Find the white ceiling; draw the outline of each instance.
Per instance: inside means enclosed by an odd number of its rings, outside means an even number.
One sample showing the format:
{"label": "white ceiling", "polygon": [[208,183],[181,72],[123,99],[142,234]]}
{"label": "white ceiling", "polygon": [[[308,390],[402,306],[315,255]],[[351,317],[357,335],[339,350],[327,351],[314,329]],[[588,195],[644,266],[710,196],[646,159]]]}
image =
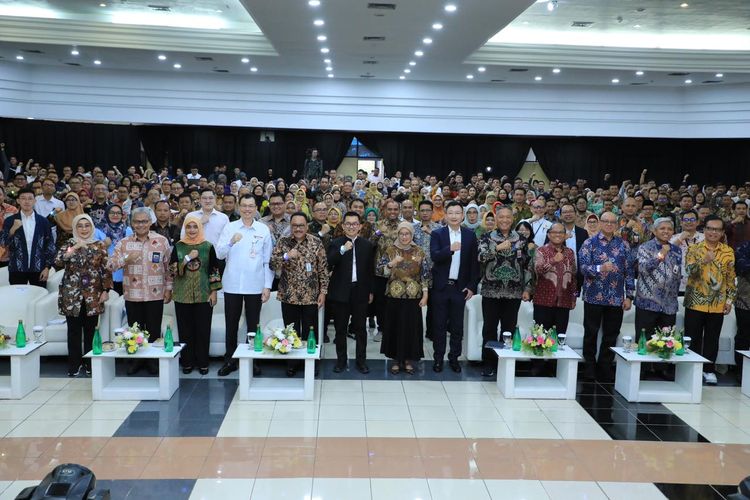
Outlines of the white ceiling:
{"label": "white ceiling", "polygon": [[[450,14],[443,9],[451,0],[373,0],[397,5],[394,10],[369,9],[367,0],[322,0],[316,8],[301,0],[0,0],[0,58],[19,64],[68,65],[113,69],[182,72],[227,72],[257,78],[264,75],[326,78],[326,58],[330,58],[333,77],[419,80],[476,83],[576,84],[625,85],[629,84],[681,86],[706,82],[750,83],[750,0],[687,0],[688,8],[682,8],[678,0],[558,0],[556,9],[550,12],[545,0],[452,0],[458,9]],[[571,27],[573,21],[592,21],[590,28]],[[362,37],[385,37],[385,41],[365,41]],[[431,28],[436,21],[444,25],[440,31]],[[314,19],[324,20],[324,26],[314,26]],[[424,50],[423,57],[414,56],[414,50]],[[423,44],[424,37],[431,37],[433,44]],[[320,53],[322,46],[331,49],[329,54]],[[318,35],[328,36],[324,42],[316,39]],[[70,54],[74,46],[80,54]]]}

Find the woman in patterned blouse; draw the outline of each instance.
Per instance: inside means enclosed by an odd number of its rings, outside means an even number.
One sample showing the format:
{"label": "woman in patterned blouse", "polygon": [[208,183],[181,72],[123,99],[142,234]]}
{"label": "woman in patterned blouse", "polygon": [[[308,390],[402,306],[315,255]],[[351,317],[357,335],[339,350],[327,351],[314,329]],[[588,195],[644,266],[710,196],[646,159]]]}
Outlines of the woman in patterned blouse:
{"label": "woman in patterned blouse", "polygon": [[383,275],[387,277],[385,315],[381,352],[393,360],[391,374],[398,374],[402,366],[407,374],[414,374],[413,362],[420,360],[424,356],[423,347],[423,324],[421,310],[427,303],[428,295],[428,268],[424,251],[413,242],[414,226],[408,222],[401,222],[397,227],[397,240],[386,249],[377,265]]}
{"label": "woman in patterned blouse", "polygon": [[539,248],[536,254],[534,265],[537,279],[533,301],[534,305],[534,321],[547,329],[555,327],[558,333],[565,333],[567,329],[570,310],[575,309],[577,288],[576,279],[576,259],[573,250],[567,247],[565,243],[566,230],[561,223],[555,223],[550,228],[548,232],[549,243]]}
{"label": "woman in patterned blouse", "polygon": [[[90,216],[81,213],[72,220],[72,231],[73,237],[61,246],[55,258],[55,268],[65,270],[60,286],[58,302],[59,314],[66,317],[68,336],[67,340],[68,354],[68,376],[72,377],[77,375],[82,367],[89,376],[91,372],[90,361],[82,359],[82,354],[91,350],[94,330],[104,309],[104,304],[108,299],[108,292],[112,287],[112,276],[107,267],[108,254],[104,243],[94,239],[94,224]],[[81,346],[81,337],[83,336],[83,352]]]}

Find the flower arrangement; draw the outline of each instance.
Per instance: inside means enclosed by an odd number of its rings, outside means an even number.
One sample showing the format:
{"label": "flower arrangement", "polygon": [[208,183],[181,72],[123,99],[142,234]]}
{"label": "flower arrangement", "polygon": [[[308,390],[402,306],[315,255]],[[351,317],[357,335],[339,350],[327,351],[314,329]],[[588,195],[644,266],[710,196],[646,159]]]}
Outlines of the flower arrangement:
{"label": "flower arrangement", "polygon": [[651,353],[656,353],[661,359],[668,359],[678,350],[682,348],[682,330],[674,326],[655,329],[655,333],[647,340],[646,345],[647,351]]}
{"label": "flower arrangement", "polygon": [[551,330],[545,330],[542,325],[534,323],[529,334],[522,339],[522,350],[525,352],[530,352],[538,356],[542,356],[551,353],[555,342],[551,334]]}
{"label": "flower arrangement", "polygon": [[6,348],[9,347],[11,337],[5,334],[5,332],[4,327],[0,326],[0,349]]}
{"label": "flower arrangement", "polygon": [[303,347],[302,342],[292,323],[283,328],[276,328],[272,330],[271,334],[264,342],[265,346],[270,349],[281,354],[287,354],[293,349],[299,349]]}
{"label": "flower arrangement", "polygon": [[130,326],[120,334],[116,335],[114,340],[117,346],[120,347],[125,348],[128,354],[135,354],[139,348],[148,346],[149,332],[141,329],[137,322]]}

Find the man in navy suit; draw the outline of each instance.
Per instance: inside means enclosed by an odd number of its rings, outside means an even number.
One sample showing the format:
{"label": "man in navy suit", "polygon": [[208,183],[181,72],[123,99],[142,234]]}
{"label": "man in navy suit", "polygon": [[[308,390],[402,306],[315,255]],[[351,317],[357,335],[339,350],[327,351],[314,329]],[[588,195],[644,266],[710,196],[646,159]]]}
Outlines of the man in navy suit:
{"label": "man in navy suit", "polygon": [[446,347],[446,334],[450,330],[450,351],[448,355],[449,365],[454,372],[461,373],[461,366],[458,361],[462,348],[464,308],[466,303],[476,292],[479,279],[478,244],[474,231],[460,227],[464,217],[463,207],[456,201],[446,204],[446,218],[448,225],[433,231],[430,244],[430,252],[433,263],[433,294],[432,298],[433,324],[434,372],[442,372]]}
{"label": "man in navy suit", "polygon": [[0,237],[0,246],[5,247],[9,255],[9,284],[28,284],[36,286],[45,286],[49,271],[53,264],[55,255],[55,247],[50,225],[46,219],[34,211],[35,195],[31,188],[25,187],[18,191],[17,200],[19,207],[19,212],[5,219]]}

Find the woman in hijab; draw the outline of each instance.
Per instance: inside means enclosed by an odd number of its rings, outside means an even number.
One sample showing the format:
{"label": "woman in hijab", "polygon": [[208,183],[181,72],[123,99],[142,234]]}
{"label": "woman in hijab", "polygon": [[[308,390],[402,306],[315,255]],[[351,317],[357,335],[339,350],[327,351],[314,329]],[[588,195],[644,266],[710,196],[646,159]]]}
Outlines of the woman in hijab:
{"label": "woman in hijab", "polygon": [[588,232],[589,237],[593,236],[599,232],[599,222],[600,224],[599,218],[596,214],[592,213],[587,217],[584,229]]}
{"label": "woman in hijab", "polygon": [[331,207],[328,211],[326,222],[331,228],[332,232],[335,231],[341,221],[342,217],[341,213],[337,207]]}
{"label": "woman in hijab", "polygon": [[485,198],[485,202],[480,208],[481,211],[490,212],[494,212],[494,204],[497,200],[497,197],[494,192],[488,192]]}
{"label": "woman in hijab", "polygon": [[[133,234],[132,230],[124,221],[124,216],[123,209],[117,205],[110,205],[105,212],[105,221],[102,227],[105,236],[104,243],[110,257],[113,253],[116,245],[122,239]],[[118,294],[122,295],[123,291],[123,269],[112,272],[113,288]]]}
{"label": "woman in hijab", "polygon": [[366,221],[370,223],[374,228],[379,218],[379,213],[377,209],[375,208],[366,208],[364,216]]}
{"label": "woman in hijab", "polygon": [[65,270],[60,284],[58,300],[58,313],[66,317],[68,358],[68,376],[73,377],[79,374],[82,367],[87,375],[91,374],[90,361],[82,359],[83,353],[91,350],[94,333],[100,315],[104,310],[104,304],[109,298],[108,292],[112,287],[112,277],[107,265],[108,255],[104,242],[95,241],[95,229],[93,221],[88,214],[79,214],[71,220],[72,238],[65,239],[56,254],[55,268]]}
{"label": "woman in hijab", "polygon": [[464,220],[462,226],[473,231],[477,232],[481,225],[481,222],[479,214],[479,208],[476,204],[472,202],[467,205],[465,211],[465,215]]}
{"label": "woman in hijab", "polygon": [[491,210],[483,214],[482,223],[475,231],[478,239],[484,234],[492,232],[495,228],[495,215]]}
{"label": "woman in hijab", "polygon": [[66,209],[58,212],[53,211],[47,218],[57,226],[56,246],[58,250],[67,243],[69,239],[73,237],[73,221],[76,216],[84,213],[79,197],[75,192],[71,192],[65,195],[64,201]]}
{"label": "woman in hijab", "polygon": [[442,225],[445,217],[444,202],[444,197],[440,194],[436,194],[432,196],[433,210],[432,221]]}
{"label": "woman in hijab", "polygon": [[390,370],[395,376],[402,368],[408,374],[414,374],[414,363],[423,357],[423,324],[421,310],[428,302],[428,268],[424,251],[413,242],[414,227],[412,223],[404,221],[397,225],[397,239],[386,250],[377,265],[387,279],[386,292],[386,311],[381,348],[381,353],[394,361]]}
{"label": "woman in hijab", "polygon": [[211,243],[205,240],[203,225],[199,217],[188,215],[184,223],[185,236],[175,244],[172,250],[171,261],[171,270],[174,276],[173,291],[176,318],[180,339],[185,345],[181,355],[183,373],[188,374],[197,366],[202,376],[208,374],[209,358],[209,346],[213,308],[217,300],[217,292],[221,287],[221,280],[216,253]]}
{"label": "woman in hijab", "polygon": [[309,222],[312,217],[312,213],[308,204],[306,194],[304,189],[298,189],[295,194],[294,200],[298,207],[298,211],[304,212]]}
{"label": "woman in hijab", "polygon": [[364,197],[365,204],[367,208],[380,208],[381,202],[383,198],[383,194],[378,190],[378,186],[375,182],[371,182],[368,187],[367,191]]}

